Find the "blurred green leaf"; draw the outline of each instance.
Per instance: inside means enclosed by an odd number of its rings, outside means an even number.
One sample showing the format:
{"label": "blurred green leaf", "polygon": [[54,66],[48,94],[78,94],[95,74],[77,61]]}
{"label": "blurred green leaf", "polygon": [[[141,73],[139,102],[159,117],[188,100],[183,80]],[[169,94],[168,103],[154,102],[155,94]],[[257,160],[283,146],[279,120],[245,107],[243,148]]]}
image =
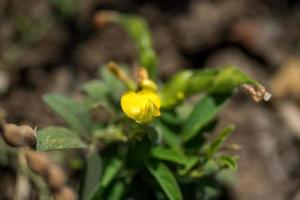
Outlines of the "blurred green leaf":
{"label": "blurred green leaf", "polygon": [[189,157],[183,168],[178,170],[178,173],[183,176],[187,175],[187,174],[192,168],[196,166],[196,165],[199,161],[199,159],[200,161],[199,156],[189,156]]}
{"label": "blurred green leaf", "polygon": [[143,168],[146,162],[150,156],[150,151],[152,147],[151,139],[148,137],[144,137],[143,139],[138,141],[134,141],[130,143],[128,151],[126,161],[127,159],[127,166],[131,168]]}
{"label": "blurred green leaf", "polygon": [[117,182],[116,182],[113,187],[107,199],[108,200],[121,200],[122,198],[122,196],[125,190],[125,183],[121,181]]}
{"label": "blurred green leaf", "polygon": [[237,182],[234,171],[230,169],[224,169],[220,170],[216,175],[216,180],[223,185],[228,186],[226,187],[232,188]]}
{"label": "blurred green leaf", "polygon": [[202,98],[195,106],[193,111],[188,118],[183,127],[181,131],[181,135],[182,135],[184,141],[186,142],[195,137],[200,130],[215,117],[218,112],[227,101],[227,97],[226,96],[222,97],[219,98],[210,96],[205,96],[207,97]]}
{"label": "blurred green leaf", "polygon": [[78,0],[50,0],[50,3],[57,8],[57,10],[61,17],[65,18],[69,18],[75,15],[79,7],[79,5]]}
{"label": "blurred green leaf", "polygon": [[101,196],[104,189],[111,183],[114,178],[118,173],[121,169],[123,165],[123,162],[118,158],[113,158],[107,163],[103,172],[101,179],[96,188],[91,194],[89,198],[87,199],[92,200],[96,200],[101,199]]}
{"label": "blurred green leaf", "polygon": [[103,129],[98,130],[94,132],[93,131],[93,135],[97,138],[101,139],[103,141],[108,142],[106,143],[115,142],[126,142],[128,139],[126,135],[123,132],[121,128],[122,127],[114,126],[109,126]]}
{"label": "blurred green leaf", "polygon": [[175,105],[183,100],[184,96],[182,98],[182,95],[185,95],[186,91],[186,89],[190,80],[190,79],[194,72],[191,70],[188,70],[184,71],[177,73],[173,76],[170,79],[164,86],[161,91],[162,105],[163,108],[168,108]]}
{"label": "blurred green leaf", "polygon": [[37,136],[37,150],[42,151],[52,150],[61,149],[65,149],[86,148],[86,144],[80,139],[76,133],[71,130],[65,128],[59,127],[48,127],[38,131]]}
{"label": "blurred green leaf", "polygon": [[152,160],[147,163],[147,167],[150,172],[154,177],[159,184],[162,189],[170,200],[182,200],[183,198],[181,192],[181,191],[175,178],[173,174],[170,170],[164,163]]}
{"label": "blurred green leaf", "polygon": [[162,147],[158,146],[160,147],[156,147],[152,149],[151,150],[151,156],[158,159],[173,162],[178,164],[185,165],[186,164],[188,159],[183,153],[178,150],[165,147]]}
{"label": "blurred green leaf", "polygon": [[211,175],[217,172],[220,168],[220,167],[216,161],[211,159],[212,160],[209,160],[204,164],[203,169],[205,175]]}
{"label": "blurred green leaf", "polygon": [[184,99],[194,94],[204,92],[211,94],[231,94],[234,88],[246,83],[256,85],[259,83],[250,78],[242,72],[237,68],[233,66],[223,67],[225,68],[216,69],[194,70],[188,70],[180,72],[176,74],[167,82],[163,88],[161,93],[162,99],[162,108],[171,108],[182,101]]}
{"label": "blurred green leaf", "polygon": [[219,162],[221,166],[226,167],[227,167],[232,170],[236,171],[237,169],[237,162],[236,164],[237,157],[230,156],[224,155],[223,155],[218,158],[218,162]]}
{"label": "blurred green leaf", "polygon": [[83,181],[81,185],[81,199],[84,200],[88,200],[90,195],[95,189],[101,179],[102,165],[102,161],[100,156],[96,150],[96,149],[90,151],[86,161],[85,172]]}
{"label": "blurred green leaf", "polygon": [[157,122],[155,125],[155,130],[162,136],[164,141],[171,146],[176,147],[178,147],[181,143],[181,138],[170,130],[169,128],[162,123],[161,122]]}
{"label": "blurred green leaf", "polygon": [[228,67],[221,69],[217,76],[214,79],[213,85],[210,87],[208,91],[211,93],[225,93],[232,90],[236,87],[246,83],[251,84],[258,85],[258,83],[254,80],[250,78],[245,74],[241,72],[238,68],[231,66],[229,67]]}
{"label": "blurred green leaf", "polygon": [[56,95],[52,94],[54,95],[47,95],[43,97],[44,101],[59,115],[69,124],[72,129],[78,133],[78,134],[83,135],[89,134],[89,129],[91,125],[89,115],[87,111],[81,104],[76,102],[73,100],[68,98],[61,95]]}
{"label": "blurred green leaf", "polygon": [[96,80],[92,80],[84,84],[82,88],[84,88],[83,89],[91,99],[97,102],[98,101],[106,101],[107,95],[108,91],[109,93],[109,88],[107,87],[103,81]]}
{"label": "blurred green leaf", "polygon": [[162,110],[161,112],[160,121],[161,121],[166,124],[171,125],[177,125],[177,126],[183,121],[180,121],[179,117],[176,113],[171,111],[172,110]]}
{"label": "blurred green leaf", "polygon": [[101,179],[100,185],[104,188],[108,186],[113,179],[122,167],[123,162],[119,159],[118,158],[114,158],[108,163],[104,170],[103,175]]}
{"label": "blurred green leaf", "polygon": [[229,125],[231,126],[226,127],[208,147],[206,151],[208,159],[209,158],[210,158],[218,151],[220,147],[228,137],[234,130],[234,125]]}
{"label": "blurred green leaf", "polygon": [[219,195],[219,191],[218,188],[214,187],[215,186],[205,185],[203,189],[202,188],[202,193],[201,200],[214,200],[218,199]]}
{"label": "blurred green leaf", "polygon": [[152,46],[151,35],[146,22],[144,19],[136,15],[126,14],[121,14],[118,22],[122,25],[124,29],[128,32],[131,37],[135,42],[138,48],[140,60],[140,65],[145,68],[146,68],[150,75],[151,79],[155,80],[157,63],[158,63],[158,59],[156,54]]}
{"label": "blurred green leaf", "polygon": [[100,68],[99,72],[105,84],[105,88],[109,89],[108,90],[108,93],[113,99],[114,100],[119,102],[120,99],[122,94],[126,91],[126,87],[124,83],[120,80],[113,74],[109,71],[107,66],[105,65],[101,67]]}

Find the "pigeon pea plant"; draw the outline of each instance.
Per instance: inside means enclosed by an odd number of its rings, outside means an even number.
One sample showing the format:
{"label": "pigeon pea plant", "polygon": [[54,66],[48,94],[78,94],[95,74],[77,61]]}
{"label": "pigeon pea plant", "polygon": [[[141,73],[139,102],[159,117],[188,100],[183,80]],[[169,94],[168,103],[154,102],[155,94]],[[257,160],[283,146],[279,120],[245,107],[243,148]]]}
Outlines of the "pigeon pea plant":
{"label": "pigeon pea plant", "polygon": [[84,172],[78,192],[80,199],[87,200],[152,199],[169,200],[194,199],[213,199],[217,197],[223,183],[228,181],[228,172],[237,170],[236,157],[223,153],[220,148],[225,140],[234,131],[234,125],[229,125],[211,140],[207,139],[208,134],[212,133],[216,126],[216,115],[228,101],[236,89],[240,87],[245,88],[255,100],[269,99],[269,95],[259,83],[253,80],[233,66],[215,69],[191,69],[178,72],[165,82],[160,81],[157,76],[157,56],[152,46],[151,38],[147,25],[144,20],[137,16],[112,12],[100,12],[95,17],[95,22],[97,26],[101,27],[108,23],[114,23],[120,25],[126,30],[138,47],[140,67],[133,74],[127,66],[112,62],[100,67],[99,74],[101,78],[87,82],[81,87],[84,94],[80,102],[61,95],[50,94],[44,97],[45,102],[66,122],[66,127],[51,126],[37,131],[36,151],[44,151],[74,149],[82,148],[87,152],[84,158]]}

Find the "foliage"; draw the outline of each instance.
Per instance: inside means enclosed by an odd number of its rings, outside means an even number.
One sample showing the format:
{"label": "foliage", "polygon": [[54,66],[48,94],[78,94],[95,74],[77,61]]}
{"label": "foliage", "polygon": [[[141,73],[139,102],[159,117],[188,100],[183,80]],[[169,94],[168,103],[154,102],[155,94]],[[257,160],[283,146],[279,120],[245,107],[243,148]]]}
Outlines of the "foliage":
{"label": "foliage", "polygon": [[[133,78],[128,76],[129,67],[118,65],[117,72],[112,73],[108,66],[100,66],[100,79],[90,81],[81,86],[85,97],[79,102],[60,95],[45,95],[44,100],[66,123],[66,127],[49,127],[38,131],[38,137],[37,150],[43,151],[82,148],[88,152],[85,161],[85,167],[80,188],[80,197],[84,200],[107,199],[115,200],[128,198],[137,199],[168,199],[172,200],[191,199],[208,199],[215,198],[220,190],[219,178],[227,176],[219,174],[226,170],[237,170],[236,157],[224,154],[220,150],[224,142],[234,129],[232,125],[227,127],[218,134],[212,141],[208,141],[207,135],[215,129],[217,114],[228,101],[236,88],[244,84],[251,84],[255,86],[259,84],[233,66],[215,69],[201,69],[181,71],[159,86],[157,93],[161,99],[160,113],[143,123],[127,118],[122,111],[120,103],[121,96],[128,90],[128,80]],[[148,71],[150,80],[156,80],[157,57],[152,45],[149,30],[144,20],[136,16],[119,14],[116,22],[126,29],[136,43],[140,56],[140,64]],[[100,119],[93,117],[95,113],[104,115]],[[160,109],[154,104],[146,104],[153,109]],[[196,97],[191,101],[190,96]],[[140,101],[137,97],[134,101]]]}

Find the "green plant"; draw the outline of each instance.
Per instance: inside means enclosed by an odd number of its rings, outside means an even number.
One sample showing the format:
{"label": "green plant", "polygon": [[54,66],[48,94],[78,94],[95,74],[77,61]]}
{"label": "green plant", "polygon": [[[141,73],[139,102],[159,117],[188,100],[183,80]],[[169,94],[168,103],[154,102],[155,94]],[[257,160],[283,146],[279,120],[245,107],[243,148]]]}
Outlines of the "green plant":
{"label": "green plant", "polygon": [[168,199],[172,200],[191,199],[214,199],[222,188],[220,182],[227,180],[229,171],[235,171],[237,167],[236,157],[225,154],[219,150],[226,139],[234,130],[234,125],[226,126],[212,141],[207,141],[207,135],[215,130],[217,114],[228,101],[236,88],[243,86],[257,101],[269,96],[260,84],[253,80],[233,66],[228,66],[220,69],[188,70],[179,72],[164,83],[160,82],[156,75],[157,57],[151,43],[150,33],[144,20],[136,16],[109,12],[96,15],[98,24],[113,22],[119,24],[125,28],[138,46],[141,67],[136,77],[128,76],[129,67],[125,65],[119,65],[112,62],[100,67],[99,74],[101,79],[89,81],[82,86],[83,100],[79,102],[64,96],[53,94],[44,96],[45,101],[66,123],[66,127],[51,126],[37,131],[37,142],[34,148],[38,151],[45,151],[75,149],[85,149],[87,153],[84,159],[84,171],[79,191],[80,199],[87,200],[107,199],[111,200],[126,199],[130,197],[134,199]]}

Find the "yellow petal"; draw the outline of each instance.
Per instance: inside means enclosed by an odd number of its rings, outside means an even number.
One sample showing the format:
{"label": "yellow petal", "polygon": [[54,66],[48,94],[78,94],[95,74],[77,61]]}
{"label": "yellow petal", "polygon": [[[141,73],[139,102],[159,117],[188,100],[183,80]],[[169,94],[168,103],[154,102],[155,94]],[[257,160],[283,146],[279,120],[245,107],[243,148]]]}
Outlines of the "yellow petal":
{"label": "yellow petal", "polygon": [[137,93],[140,94],[144,99],[148,99],[149,100],[158,108],[160,108],[161,104],[161,102],[160,98],[157,94],[157,93],[154,92],[149,90],[143,90]]}
{"label": "yellow petal", "polygon": [[160,98],[159,97],[155,92],[147,90],[143,90],[138,92],[131,91],[127,92],[122,96],[121,101],[121,105],[122,109],[127,116],[135,120],[136,122],[141,123],[147,123],[151,122],[154,118],[160,116],[160,111],[159,111],[161,104]]}

